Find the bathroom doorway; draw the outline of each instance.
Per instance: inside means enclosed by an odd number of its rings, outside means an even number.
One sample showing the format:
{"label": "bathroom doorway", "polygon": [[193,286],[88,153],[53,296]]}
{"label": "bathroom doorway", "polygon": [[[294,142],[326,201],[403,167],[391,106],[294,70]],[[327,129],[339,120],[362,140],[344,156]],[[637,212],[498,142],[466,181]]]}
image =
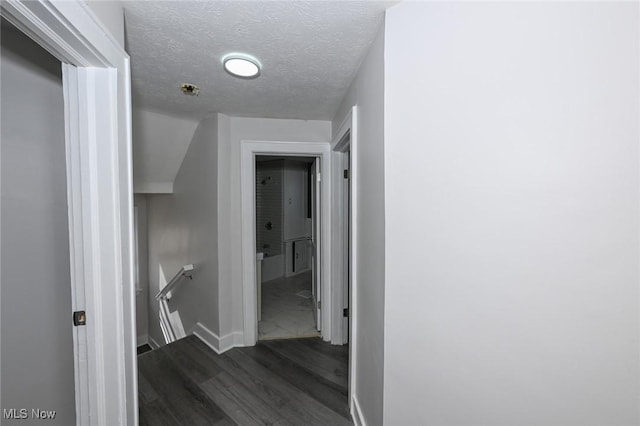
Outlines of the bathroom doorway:
{"label": "bathroom doorway", "polygon": [[320,336],[321,324],[320,308],[321,304],[317,260],[317,243],[319,232],[318,210],[320,201],[317,186],[320,159],[313,157],[306,157],[257,155],[255,159],[255,192],[256,244],[258,263],[258,340],[266,340]]}

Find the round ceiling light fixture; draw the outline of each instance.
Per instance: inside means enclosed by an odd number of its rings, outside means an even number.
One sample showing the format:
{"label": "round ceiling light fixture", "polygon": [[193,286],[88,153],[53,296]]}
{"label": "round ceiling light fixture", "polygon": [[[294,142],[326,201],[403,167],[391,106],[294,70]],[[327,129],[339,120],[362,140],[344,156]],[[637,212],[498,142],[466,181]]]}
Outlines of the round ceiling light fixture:
{"label": "round ceiling light fixture", "polygon": [[236,77],[247,79],[252,79],[260,76],[261,66],[257,59],[249,55],[238,53],[233,53],[225,56],[222,59],[224,69],[230,74]]}

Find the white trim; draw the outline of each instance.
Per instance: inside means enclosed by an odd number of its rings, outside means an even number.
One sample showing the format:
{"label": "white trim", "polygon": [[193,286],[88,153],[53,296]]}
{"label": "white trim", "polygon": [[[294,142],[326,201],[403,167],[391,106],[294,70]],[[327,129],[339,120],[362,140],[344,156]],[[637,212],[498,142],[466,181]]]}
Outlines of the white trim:
{"label": "white trim", "polygon": [[[80,150],[77,145],[66,143],[66,160],[68,213],[69,227],[70,259],[70,279],[71,283],[81,280],[84,275],[83,222],[81,200],[75,195],[76,189],[70,183],[75,182],[77,187],[81,181],[81,167]],[[89,420],[89,396],[87,332],[87,327],[77,327],[73,329],[74,351],[74,366],[76,415],[78,424]],[[79,103],[65,101],[65,130],[68,139],[79,140]],[[77,79],[72,73],[77,73],[77,68],[71,67],[63,74],[64,99],[77,98],[78,96]],[[72,311],[81,310],[85,305],[85,291],[83,286],[71,285]]]}
{"label": "white trim", "polygon": [[84,2],[43,0],[34,1],[4,0],[0,3],[1,15],[63,63],[63,82],[65,101],[65,124],[71,267],[72,309],[87,311],[87,326],[74,328],[74,361],[76,392],[76,419],[78,425],[114,425],[137,424],[138,418],[135,306],[131,137],[131,108],[129,62],[128,55]]}
{"label": "white trim", "polygon": [[169,194],[173,193],[173,183],[171,182],[164,183],[160,182],[159,183],[149,182],[140,182],[134,184],[134,192],[137,193],[160,194]]}
{"label": "white trim", "polygon": [[149,334],[148,339],[148,343],[151,348],[155,350],[156,349],[160,348],[160,344],[154,339]]}
{"label": "white trim", "polygon": [[[332,154],[334,161],[337,165],[342,165],[341,158],[347,149],[350,153],[350,175],[351,211],[349,227],[350,231],[350,254],[349,259],[350,285],[349,328],[350,332],[349,341],[349,400],[357,400],[357,375],[357,341],[358,327],[357,316],[358,312],[357,299],[358,287],[357,274],[358,244],[357,246],[358,224],[356,219],[358,212],[358,134],[357,123],[358,111],[357,106],[353,106],[343,121],[335,135],[332,143],[333,147]],[[344,187],[343,182],[342,167],[337,167],[333,174],[334,201],[338,204],[334,209],[334,218],[336,222],[332,234],[332,242],[335,248],[333,252],[335,266],[332,272],[332,280],[338,288],[343,288],[341,283],[345,267],[344,260],[345,256],[342,231],[345,227],[342,202]],[[334,322],[342,319],[343,291],[334,291],[334,303],[338,304],[333,314]],[[341,327],[335,327],[332,337],[332,343],[341,344],[346,340]]]}
{"label": "white trim", "polygon": [[357,397],[354,395],[351,400],[351,413],[353,421],[355,426],[366,426],[367,424],[361,410]]}
{"label": "white trim", "polygon": [[241,332],[233,332],[221,337],[220,337],[201,323],[199,321],[194,328],[193,335],[197,337],[213,350],[217,354],[221,354],[235,347],[240,347],[244,346],[244,340]]}
{"label": "white trim", "polygon": [[[113,188],[118,189],[117,152],[111,143],[116,136],[114,105],[99,106],[96,100],[117,98],[116,70],[101,68],[78,68],[64,64],[63,69],[65,100],[70,110],[77,104],[78,110],[66,120],[69,169],[74,170],[68,183],[68,197],[74,230],[69,233],[73,235],[74,265],[82,262],[82,275],[73,274],[72,285],[78,297],[84,289],[84,298],[74,297],[73,310],[86,310],[88,320],[84,330],[77,331],[78,356],[82,361],[86,356],[87,364],[76,364],[81,367],[77,372],[81,392],[88,392],[88,399],[83,394],[76,401],[80,424],[124,424],[126,418],[124,342],[116,332],[123,329],[123,286],[110,283],[121,283],[123,278],[121,251],[120,216],[118,198],[114,198]],[[120,378],[110,379],[115,372]]]}
{"label": "white trim", "polygon": [[[244,346],[254,346],[257,340],[257,320],[256,316],[257,294],[255,282],[255,261],[256,257],[255,226],[255,155],[269,154],[317,157],[321,157],[321,176],[331,176],[331,152],[329,143],[315,142],[293,142],[241,140],[241,192],[242,212],[241,223],[243,302],[244,333]],[[322,287],[322,335],[325,340],[331,340],[331,285],[324,277],[330,277],[331,265],[331,188],[330,181],[325,178],[322,184],[321,250],[322,268],[320,275],[324,281]]]}
{"label": "white trim", "polygon": [[[334,249],[332,251],[332,281],[338,289],[342,289],[345,284],[343,280],[348,266],[345,261],[346,255],[343,242],[344,238],[344,231],[347,226],[344,215],[345,208],[343,200],[345,199],[344,188],[344,153],[350,150],[350,134],[353,112],[350,110],[335,134],[332,144],[332,159],[335,166],[332,174],[333,206],[333,215],[332,240]],[[342,323],[344,302],[342,291],[333,291],[333,298],[334,310],[332,314],[335,323]],[[348,336],[343,336],[343,327],[335,327],[331,339],[332,344],[339,345],[343,344],[348,340]]]}
{"label": "white trim", "polygon": [[48,51],[63,63],[68,63],[78,67],[118,67],[124,59],[128,59],[128,55],[106,28],[84,2],[70,1],[61,2],[49,0],[28,1],[18,0],[2,0],[2,16]]}
{"label": "white trim", "polygon": [[136,295],[142,294],[143,290],[140,281],[140,272],[139,249],[139,237],[138,239],[139,231],[139,221],[138,206],[134,206],[134,251],[133,249],[134,257],[134,265],[135,287]]}

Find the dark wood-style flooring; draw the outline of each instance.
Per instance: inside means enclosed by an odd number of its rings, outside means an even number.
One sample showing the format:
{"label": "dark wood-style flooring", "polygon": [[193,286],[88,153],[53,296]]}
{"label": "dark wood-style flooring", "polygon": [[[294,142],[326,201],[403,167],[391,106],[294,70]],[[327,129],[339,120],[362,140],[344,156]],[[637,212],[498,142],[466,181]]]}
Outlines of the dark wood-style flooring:
{"label": "dark wood-style flooring", "polygon": [[191,336],[138,357],[139,385],[140,425],[242,425],[352,425],[348,411],[348,346],[333,346],[317,338],[263,341],[254,347],[234,348],[219,356],[196,337]]}

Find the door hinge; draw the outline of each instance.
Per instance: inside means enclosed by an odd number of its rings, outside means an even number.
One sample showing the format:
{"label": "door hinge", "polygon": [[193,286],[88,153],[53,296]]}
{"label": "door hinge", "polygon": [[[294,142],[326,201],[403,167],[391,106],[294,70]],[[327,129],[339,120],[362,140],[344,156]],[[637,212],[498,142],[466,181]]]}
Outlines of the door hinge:
{"label": "door hinge", "polygon": [[318,301],[317,304],[318,310],[321,310],[321,301]]}
{"label": "door hinge", "polygon": [[73,314],[73,320],[74,326],[82,326],[86,325],[86,315],[85,311],[75,311]]}
{"label": "door hinge", "polygon": [[349,179],[349,170],[347,169],[345,169],[343,174],[345,179]]}
{"label": "door hinge", "polygon": [[343,317],[349,317],[349,308],[344,308],[343,311]]}
{"label": "door hinge", "polygon": [[319,171],[316,176],[317,176],[317,182],[321,182],[321,174]]}

